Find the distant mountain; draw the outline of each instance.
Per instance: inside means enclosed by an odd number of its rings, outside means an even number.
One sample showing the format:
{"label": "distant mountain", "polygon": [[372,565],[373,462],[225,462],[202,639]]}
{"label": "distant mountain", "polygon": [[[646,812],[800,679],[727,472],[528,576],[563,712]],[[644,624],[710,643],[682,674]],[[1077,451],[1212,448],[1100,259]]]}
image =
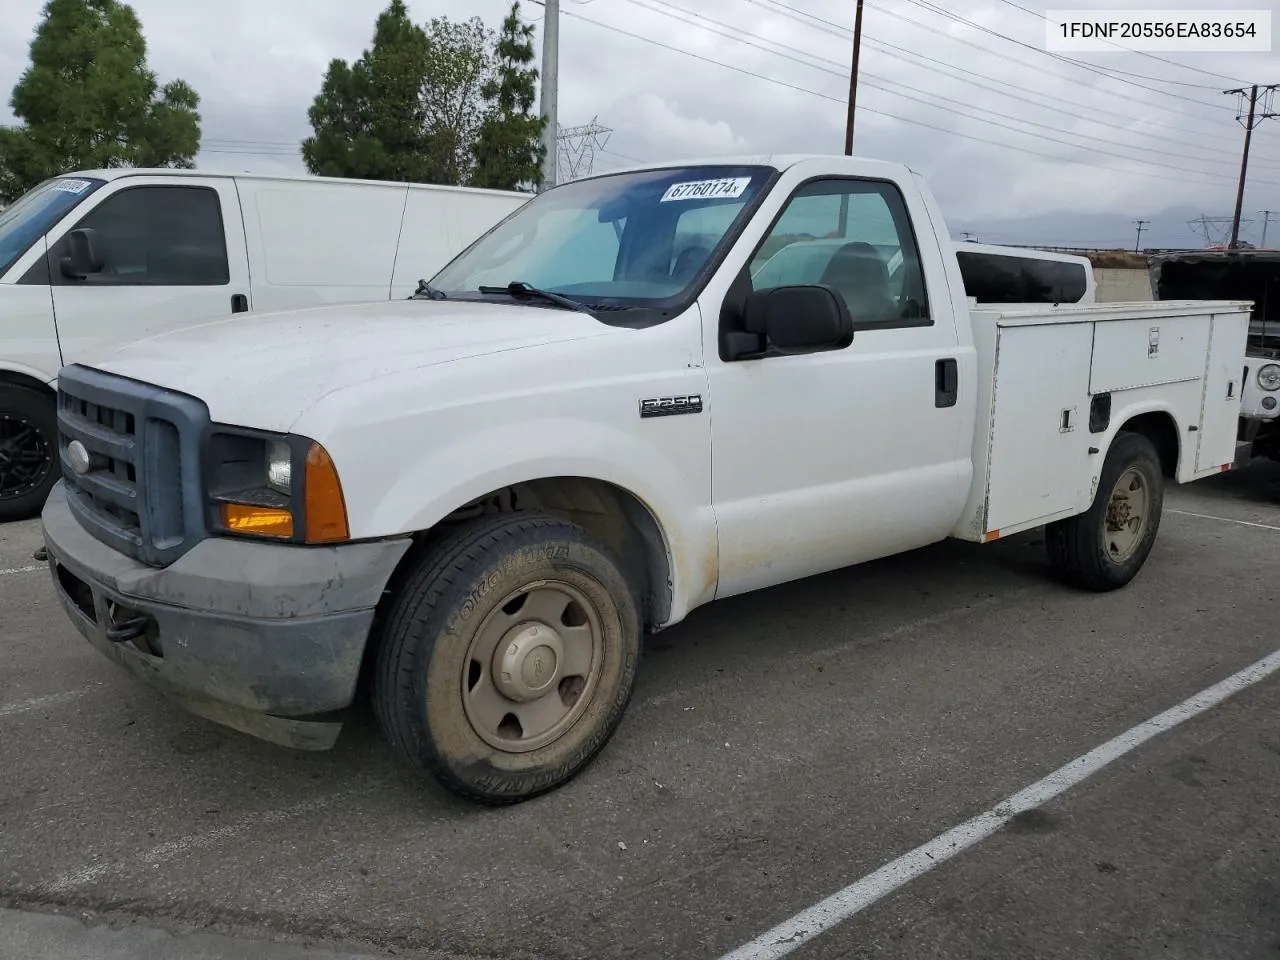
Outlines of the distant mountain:
{"label": "distant mountain", "polygon": [[[1133,249],[1138,232],[1133,217],[1102,214],[1053,214],[1019,219],[948,219],[952,234],[957,239],[967,238],[987,243],[1077,247]],[[1191,224],[1203,215],[1209,218],[1224,217],[1223,223],[1209,223],[1210,246],[1225,244],[1230,231],[1229,211],[1176,208],[1143,217],[1150,221],[1143,226],[1141,248],[1202,248],[1206,246],[1205,235],[1198,225]],[[1256,246],[1261,246],[1262,216],[1245,210],[1239,238]],[[1267,228],[1267,246],[1280,248],[1280,217],[1273,216]]]}

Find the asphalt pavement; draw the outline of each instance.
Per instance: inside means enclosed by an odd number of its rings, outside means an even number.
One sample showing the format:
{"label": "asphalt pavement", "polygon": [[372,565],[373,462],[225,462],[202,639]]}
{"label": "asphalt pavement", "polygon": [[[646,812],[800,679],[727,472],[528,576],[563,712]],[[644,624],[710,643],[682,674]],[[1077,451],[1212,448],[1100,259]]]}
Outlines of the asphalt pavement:
{"label": "asphalt pavement", "polygon": [[[1078,593],[1049,581],[1038,534],[982,546],[952,543],[709,605],[650,641],[635,700],[618,734],[593,766],[563,790],[511,809],[489,810],[461,804],[393,762],[367,709],[356,709],[334,752],[299,754],[223,730],[173,707],[92,651],[64,619],[44,569],[32,560],[39,524],[0,526],[0,955],[28,960],[372,956],[509,959],[719,958],[1109,740],[1276,651],[1280,465],[1262,463],[1170,492],[1160,537],[1145,570],[1127,589],[1103,596]],[[1150,741],[790,953],[795,958],[1272,958],[1280,957],[1280,673],[1272,675]]]}

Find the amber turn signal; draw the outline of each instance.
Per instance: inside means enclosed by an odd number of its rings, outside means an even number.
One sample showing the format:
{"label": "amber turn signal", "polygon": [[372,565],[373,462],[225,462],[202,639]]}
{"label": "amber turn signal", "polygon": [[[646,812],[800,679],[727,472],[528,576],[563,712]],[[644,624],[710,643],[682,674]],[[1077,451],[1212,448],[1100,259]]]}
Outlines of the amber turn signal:
{"label": "amber turn signal", "polygon": [[305,542],[310,543],[323,543],[349,540],[348,519],[342,490],[335,466],[327,452],[320,444],[313,442],[307,452],[305,464]]}
{"label": "amber turn signal", "polygon": [[289,510],[233,503],[224,503],[221,507],[221,516],[224,527],[230,532],[262,536],[273,536],[287,539],[293,536],[293,518]]}

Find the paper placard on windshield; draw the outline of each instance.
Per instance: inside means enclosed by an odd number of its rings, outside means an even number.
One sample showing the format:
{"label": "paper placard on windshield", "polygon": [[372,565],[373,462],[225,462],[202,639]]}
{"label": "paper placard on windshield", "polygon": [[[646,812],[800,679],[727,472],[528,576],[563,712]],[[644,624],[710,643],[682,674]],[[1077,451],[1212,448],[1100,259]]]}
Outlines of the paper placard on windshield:
{"label": "paper placard on windshield", "polygon": [[750,177],[737,177],[685,182],[672,184],[661,197],[660,202],[696,199],[731,199],[740,197],[751,182]]}
{"label": "paper placard on windshield", "polygon": [[53,186],[54,190],[76,194],[82,193],[92,185],[89,181],[76,179],[63,179],[55,182]]}

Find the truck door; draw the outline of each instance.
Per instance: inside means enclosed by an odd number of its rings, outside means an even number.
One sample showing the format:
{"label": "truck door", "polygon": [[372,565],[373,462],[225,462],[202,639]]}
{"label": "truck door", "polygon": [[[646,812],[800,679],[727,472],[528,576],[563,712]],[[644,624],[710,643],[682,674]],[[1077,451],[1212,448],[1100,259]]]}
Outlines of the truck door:
{"label": "truck door", "polygon": [[[961,384],[957,371],[971,372],[971,346],[960,363],[959,338],[940,252],[926,217],[917,242],[901,187],[885,180],[830,178],[805,182],[794,190],[748,264],[753,289],[799,284],[826,283],[843,297],[855,322],[855,336],[847,347],[802,355],[769,354],[730,362],[708,350],[713,443],[713,499],[719,537],[719,596],[726,596],[944,540],[962,511],[971,476],[969,439],[975,401],[972,382]],[[887,265],[900,253],[902,263],[892,279]]]}
{"label": "truck door", "polygon": [[[248,310],[251,304],[243,225],[234,183],[230,178],[164,177],[127,177],[93,208],[66,225],[56,241],[51,238],[49,259],[55,317],[64,363],[72,363],[97,346],[138,339],[151,330],[215,319]],[[89,239],[93,262],[73,262],[71,255],[78,235]],[[82,258],[87,247],[77,244]]]}

